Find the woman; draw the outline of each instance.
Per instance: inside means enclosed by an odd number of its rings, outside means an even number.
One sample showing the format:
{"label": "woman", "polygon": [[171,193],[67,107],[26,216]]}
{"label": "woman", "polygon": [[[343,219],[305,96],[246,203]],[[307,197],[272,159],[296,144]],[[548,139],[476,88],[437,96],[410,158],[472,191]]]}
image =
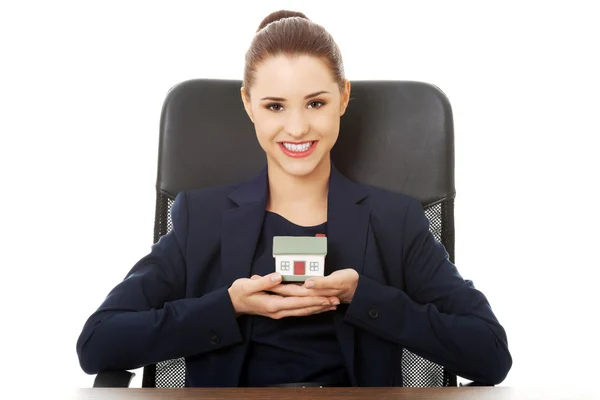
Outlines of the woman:
{"label": "woman", "polygon": [[[150,254],[140,260],[86,323],[76,346],[82,368],[89,374],[112,369],[132,369],[161,361],[186,357],[186,386],[272,386],[301,383],[328,386],[402,386],[401,356],[403,347],[472,380],[495,385],[504,379],[512,364],[505,332],[495,317],[484,295],[462,279],[441,244],[432,237],[420,203],[416,199],[348,181],[331,163],[330,152],[338,137],[340,120],[350,100],[350,83],[345,79],[340,51],[328,32],[300,13],[283,11],[271,14],[262,22],[247,54],[241,98],[267,159],[267,169],[251,182],[178,194],[172,209],[173,230],[154,245]],[[275,273],[272,246],[274,236],[313,236],[326,233],[329,242],[325,277],[310,279],[302,285],[282,284],[281,276]]]}

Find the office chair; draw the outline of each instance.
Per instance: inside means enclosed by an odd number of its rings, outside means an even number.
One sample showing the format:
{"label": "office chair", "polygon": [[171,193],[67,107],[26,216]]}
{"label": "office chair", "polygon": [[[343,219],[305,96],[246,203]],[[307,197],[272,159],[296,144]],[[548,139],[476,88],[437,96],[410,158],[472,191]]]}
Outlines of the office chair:
{"label": "office chair", "polygon": [[[454,139],[452,111],[449,101],[439,89],[426,83],[403,81],[353,81],[350,104],[342,118],[339,139],[332,151],[332,161],[342,173],[354,181],[410,195],[420,200],[429,219],[431,232],[446,248],[450,261],[454,262]],[[265,155],[257,142],[253,126],[244,110],[240,95],[241,81],[196,79],[184,82],[171,89],[166,98],[161,114],[154,234],[154,242],[171,230],[170,209],[177,194],[183,191],[249,180],[265,166]],[[457,378],[454,373],[404,349],[402,367],[405,386],[457,386]],[[144,367],[142,387],[185,387],[185,359],[166,361]],[[133,374],[127,371],[105,371],[96,376],[95,387],[117,386],[128,387]]]}

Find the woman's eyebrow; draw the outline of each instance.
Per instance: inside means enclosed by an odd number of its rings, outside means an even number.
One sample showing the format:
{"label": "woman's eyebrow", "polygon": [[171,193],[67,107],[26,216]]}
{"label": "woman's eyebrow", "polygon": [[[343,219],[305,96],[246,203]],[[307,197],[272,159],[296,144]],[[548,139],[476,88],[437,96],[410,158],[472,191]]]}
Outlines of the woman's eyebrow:
{"label": "woman's eyebrow", "polygon": [[[323,94],[329,94],[329,92],[325,91],[319,91],[307,95],[303,98],[306,99],[308,99]],[[261,98],[261,101],[265,100],[276,101],[280,101],[282,102],[287,100],[285,98],[277,97],[263,97],[265,98]]]}

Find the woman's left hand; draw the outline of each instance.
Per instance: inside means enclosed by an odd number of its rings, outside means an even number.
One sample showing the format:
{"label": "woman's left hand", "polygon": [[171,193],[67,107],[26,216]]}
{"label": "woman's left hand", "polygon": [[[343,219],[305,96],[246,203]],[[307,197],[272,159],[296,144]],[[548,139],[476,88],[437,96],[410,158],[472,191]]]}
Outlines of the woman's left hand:
{"label": "woman's left hand", "polygon": [[314,277],[307,279],[303,285],[293,284],[281,284],[269,290],[272,292],[284,296],[313,296],[336,297],[343,303],[351,303],[358,284],[359,276],[356,270],[350,268],[336,271],[329,275],[324,277]]}

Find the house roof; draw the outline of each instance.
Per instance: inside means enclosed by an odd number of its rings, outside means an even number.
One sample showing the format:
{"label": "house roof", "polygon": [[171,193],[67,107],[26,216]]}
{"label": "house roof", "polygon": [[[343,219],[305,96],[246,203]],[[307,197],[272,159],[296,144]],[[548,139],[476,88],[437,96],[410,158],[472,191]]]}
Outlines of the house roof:
{"label": "house roof", "polygon": [[275,236],[273,239],[273,256],[280,255],[327,255],[327,237],[314,237],[308,236],[304,237],[286,236]]}

